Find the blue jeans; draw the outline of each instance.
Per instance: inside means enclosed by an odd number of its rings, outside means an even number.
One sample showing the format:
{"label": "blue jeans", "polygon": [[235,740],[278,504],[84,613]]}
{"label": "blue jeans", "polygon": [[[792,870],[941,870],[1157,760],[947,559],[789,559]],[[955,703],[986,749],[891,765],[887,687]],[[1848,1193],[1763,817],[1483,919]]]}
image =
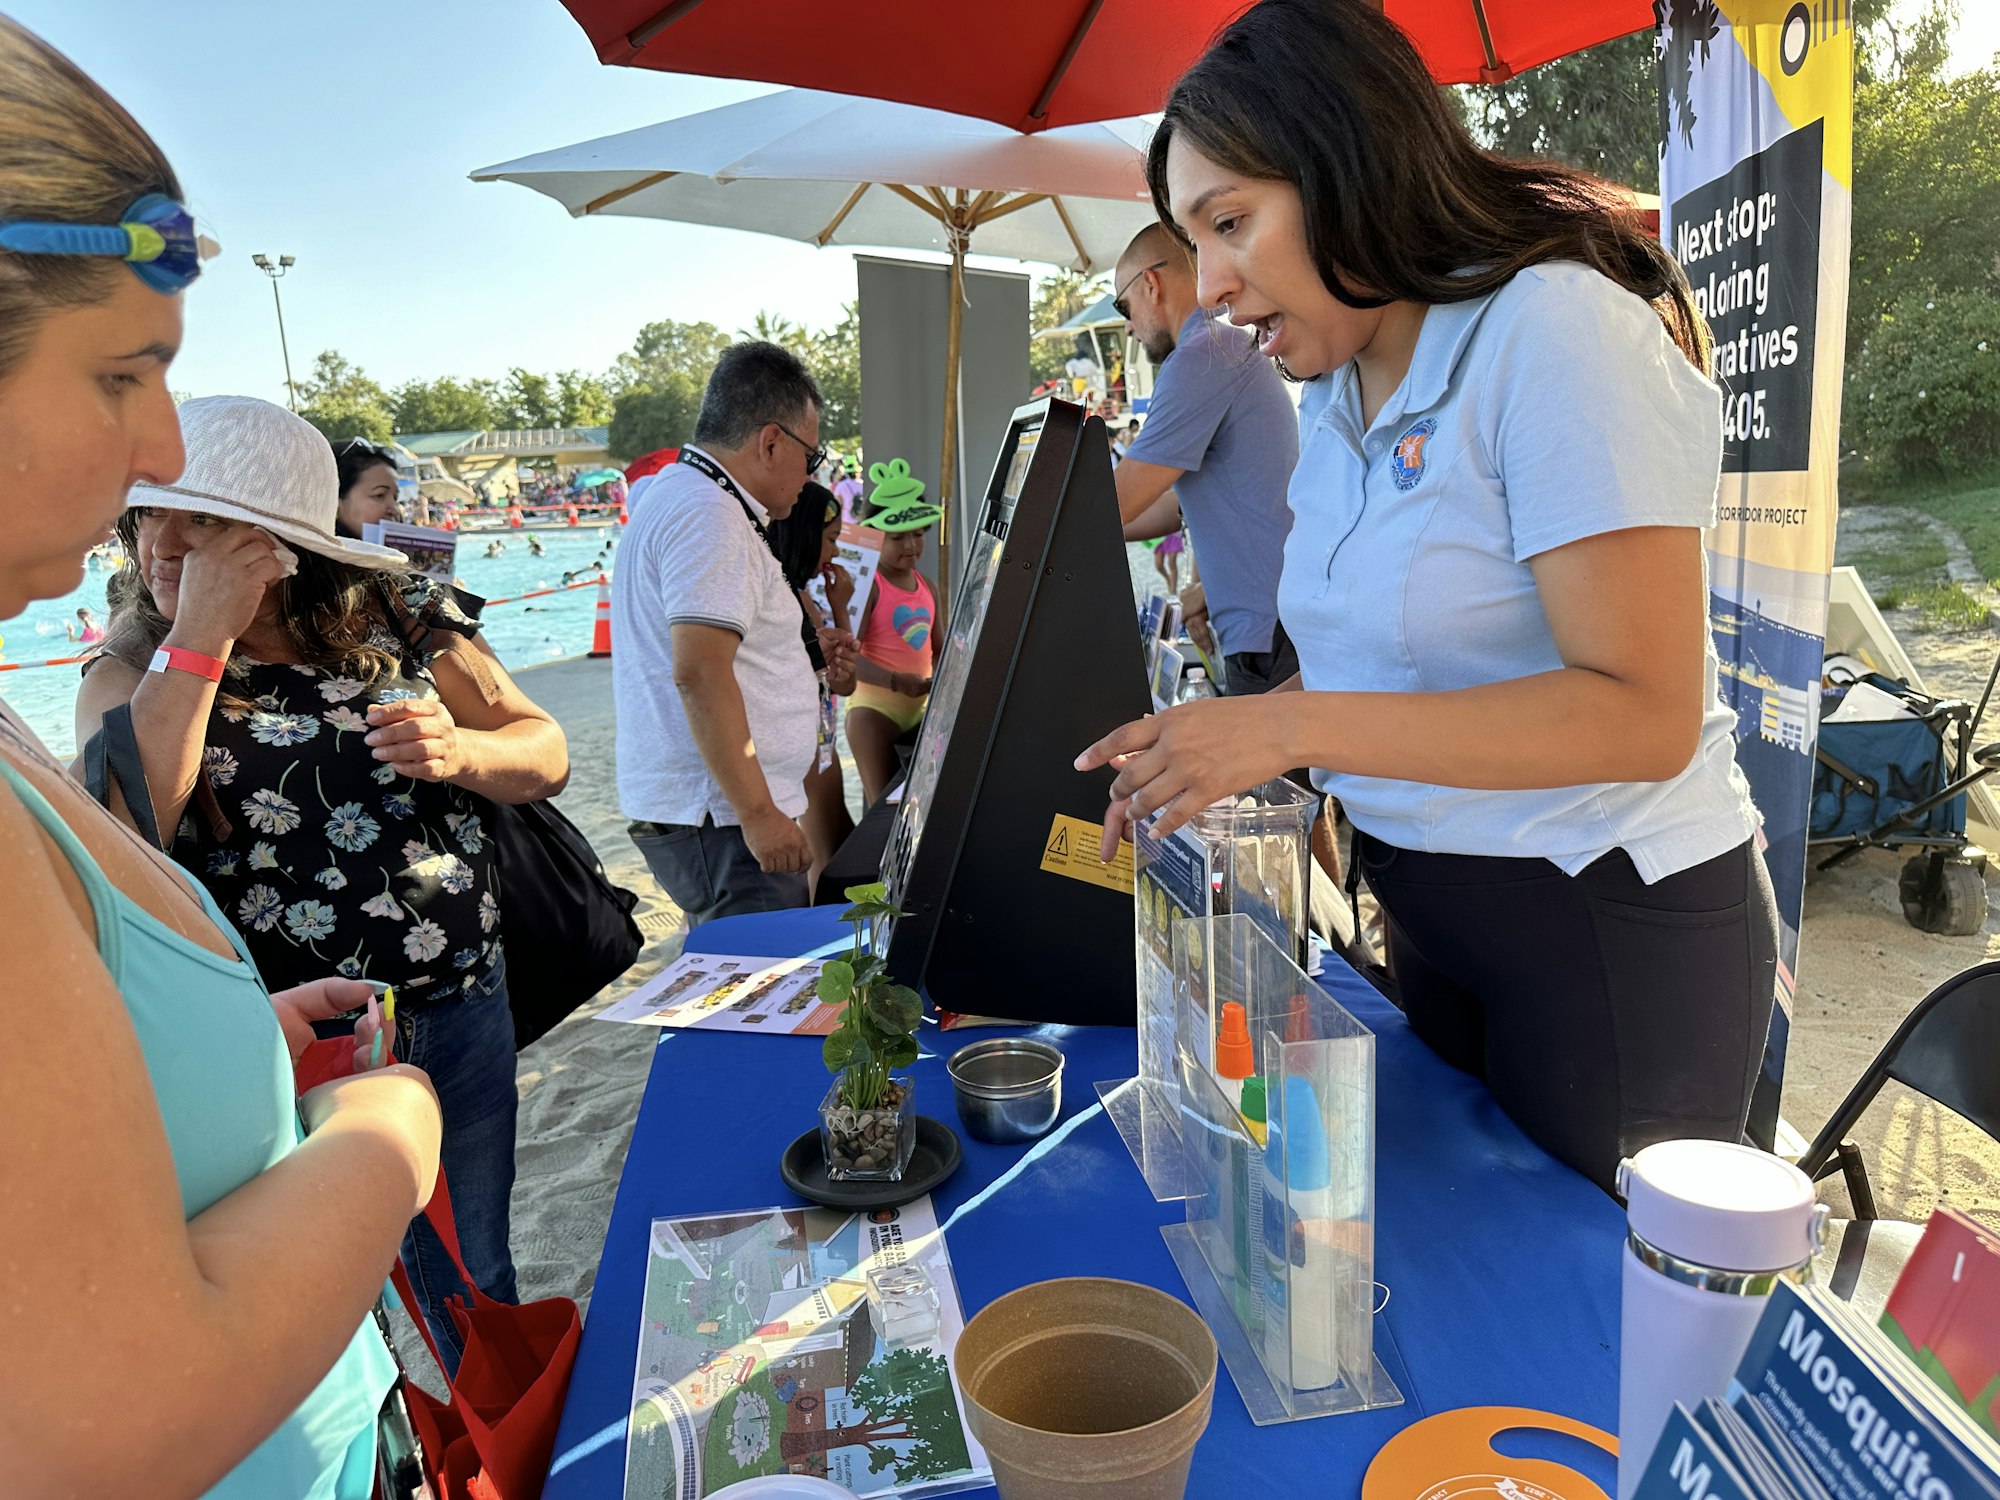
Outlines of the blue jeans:
{"label": "blue jeans", "polygon": [[[514,1177],[517,1104],[514,1037],[503,959],[462,997],[398,1014],[398,1058],[427,1072],[440,1101],[443,1124],[441,1156],[463,1259],[481,1291],[498,1302],[518,1301],[509,1243],[509,1203]],[[402,1245],[401,1259],[421,1303],[421,1311],[444,1356],[447,1374],[455,1374],[462,1350],[461,1337],[446,1307],[447,1298],[466,1295],[443,1245],[426,1219],[414,1219]]]}
{"label": "blue jeans", "polygon": [[809,883],[805,872],[772,874],[762,870],[738,826],[718,826],[709,817],[699,825],[671,825],[633,821],[627,830],[656,880],[684,913],[690,930],[712,920],[733,915],[803,907],[809,903]]}

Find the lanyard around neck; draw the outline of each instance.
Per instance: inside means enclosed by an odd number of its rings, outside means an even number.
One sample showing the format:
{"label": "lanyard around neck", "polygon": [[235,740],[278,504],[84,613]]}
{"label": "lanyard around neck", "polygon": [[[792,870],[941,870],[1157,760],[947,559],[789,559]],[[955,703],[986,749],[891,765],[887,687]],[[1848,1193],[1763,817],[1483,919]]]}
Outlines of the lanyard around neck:
{"label": "lanyard around neck", "polygon": [[768,543],[766,528],[738,487],[722,467],[704,453],[690,447],[683,447],[678,461],[689,466],[716,484],[736,500],[758,535]]}

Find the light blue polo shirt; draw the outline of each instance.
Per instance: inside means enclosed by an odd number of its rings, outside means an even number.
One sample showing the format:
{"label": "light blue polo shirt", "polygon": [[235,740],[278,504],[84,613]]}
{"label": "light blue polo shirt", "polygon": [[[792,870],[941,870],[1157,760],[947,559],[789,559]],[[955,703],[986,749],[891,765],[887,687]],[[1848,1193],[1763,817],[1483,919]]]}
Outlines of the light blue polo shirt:
{"label": "light blue polo shirt", "polygon": [[1184,472],[1174,485],[1187,531],[1196,549],[1211,622],[1225,655],[1270,651],[1277,619],[1277,593],[1290,517],[1286,490],[1298,453],[1298,418],[1273,363],[1256,352],[1251,335],[1196,310],[1180,328],[1175,349],[1159,367],[1145,421],[1126,456]]}
{"label": "light blue polo shirt", "polygon": [[[1579,263],[1547,263],[1523,271],[1489,297],[1429,307],[1406,378],[1364,432],[1352,364],[1308,384],[1300,409],[1301,455],[1289,492],[1293,518],[1278,603],[1308,690],[1363,692],[1451,691],[1553,671],[1563,666],[1527,560],[1588,536],[1643,526],[1703,527],[1714,522],[1722,441],[1720,392],[1680,354],[1647,302]],[[1570,874],[1622,846],[1648,884],[1721,854],[1748,839],[1758,820],[1733,752],[1734,714],[1719,700],[1714,642],[1705,635],[1707,705],[1699,744],[1687,769],[1669,782],[1592,784],[1537,790],[1473,790],[1317,770],[1315,782],[1339,798],[1357,827],[1394,846],[1438,853],[1547,858]]]}

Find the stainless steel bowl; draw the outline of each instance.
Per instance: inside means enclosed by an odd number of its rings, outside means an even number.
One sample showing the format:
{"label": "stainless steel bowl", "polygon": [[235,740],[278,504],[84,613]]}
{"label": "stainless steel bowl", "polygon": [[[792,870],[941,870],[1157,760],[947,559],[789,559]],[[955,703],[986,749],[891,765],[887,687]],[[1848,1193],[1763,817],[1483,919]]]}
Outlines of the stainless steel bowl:
{"label": "stainless steel bowl", "polygon": [[956,1051],[948,1061],[958,1113],[969,1134],[982,1141],[1005,1144],[1033,1140],[1049,1132],[1060,1115],[1063,1056],[1054,1046],[1027,1038],[1011,1037],[977,1042]]}

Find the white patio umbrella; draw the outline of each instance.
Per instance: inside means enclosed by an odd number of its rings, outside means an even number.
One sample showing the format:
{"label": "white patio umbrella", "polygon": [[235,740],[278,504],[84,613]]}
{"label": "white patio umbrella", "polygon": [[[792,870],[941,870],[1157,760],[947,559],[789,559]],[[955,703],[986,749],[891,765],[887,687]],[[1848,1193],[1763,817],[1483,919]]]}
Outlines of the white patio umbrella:
{"label": "white patio umbrella", "polygon": [[[577,217],[604,214],[657,218],[772,234],[813,244],[944,250],[951,258],[940,501],[953,499],[965,255],[970,252],[1107,271],[1135,233],[1155,218],[1143,177],[1143,153],[1159,117],[1145,116],[1023,135],[1002,125],[915,106],[806,90],[790,90],[479,169],[473,181],[512,181],[552,196]],[[949,508],[942,548],[949,557]]]}

